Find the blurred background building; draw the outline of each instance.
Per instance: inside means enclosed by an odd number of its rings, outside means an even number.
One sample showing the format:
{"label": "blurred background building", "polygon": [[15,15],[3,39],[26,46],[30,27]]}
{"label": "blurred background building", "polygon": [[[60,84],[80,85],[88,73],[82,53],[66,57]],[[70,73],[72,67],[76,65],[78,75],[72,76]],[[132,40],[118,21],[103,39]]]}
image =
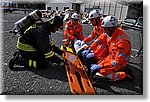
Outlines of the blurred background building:
{"label": "blurred background building", "polygon": [[25,1],[19,0],[14,0],[8,1],[2,0],[1,3],[1,8],[5,8],[5,12],[6,11],[9,9],[13,10],[32,9],[49,10],[65,11],[67,9],[72,9],[77,12],[80,13],[88,13],[92,10],[94,9],[98,9],[101,13],[101,14],[105,16],[108,15],[113,15],[117,16],[120,20],[122,20],[126,18],[136,18],[136,19],[141,16],[143,16],[143,1],[141,0],[39,0],[41,1],[32,0],[28,1],[30,0]]}

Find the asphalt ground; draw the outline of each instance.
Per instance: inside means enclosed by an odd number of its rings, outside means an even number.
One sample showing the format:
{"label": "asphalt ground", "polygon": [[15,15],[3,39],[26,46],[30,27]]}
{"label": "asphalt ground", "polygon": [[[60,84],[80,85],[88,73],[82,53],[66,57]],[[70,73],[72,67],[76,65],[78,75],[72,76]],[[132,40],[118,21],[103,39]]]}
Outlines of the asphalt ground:
{"label": "asphalt ground", "polygon": [[[71,93],[68,81],[65,70],[65,68],[58,66],[58,65],[54,67],[50,66],[50,67],[43,70],[33,69],[29,69],[18,71],[13,71],[9,69],[8,64],[12,56],[17,49],[16,48],[17,37],[12,34],[11,35],[8,31],[12,29],[15,22],[26,15],[22,14],[24,13],[6,13],[5,15],[3,14],[2,24],[3,30],[3,60],[2,69],[3,67],[3,87],[2,94],[11,95],[25,95],[30,94],[39,95],[71,95]],[[140,56],[136,58],[131,58],[129,65],[128,63],[128,67],[130,67],[133,72],[135,76],[135,80],[133,81],[126,80],[117,82],[109,83],[102,82],[98,85],[94,86],[97,95],[119,95],[142,95],[143,93],[143,57],[141,53]],[[141,31],[132,29],[127,29],[129,30],[125,30],[125,32],[130,38],[133,51],[132,55],[135,55],[139,49],[142,44],[142,36],[139,35]],[[63,37],[63,31],[60,31],[52,35],[52,40],[55,45],[59,47],[62,43]],[[83,24],[83,31],[86,37],[90,33],[92,29],[92,25]]]}

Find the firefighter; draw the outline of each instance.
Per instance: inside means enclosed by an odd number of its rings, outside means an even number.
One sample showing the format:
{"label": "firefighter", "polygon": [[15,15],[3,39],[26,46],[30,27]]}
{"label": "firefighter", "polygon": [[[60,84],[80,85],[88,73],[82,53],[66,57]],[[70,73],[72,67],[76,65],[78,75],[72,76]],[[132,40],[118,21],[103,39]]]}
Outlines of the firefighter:
{"label": "firefighter", "polygon": [[32,25],[23,32],[23,36],[19,36],[18,39],[17,46],[16,46],[19,51],[15,52],[13,57],[10,61],[9,66],[12,70],[15,64],[31,68],[46,68],[49,63],[53,63],[62,64],[62,60],[58,58],[55,54],[55,52],[60,55],[62,55],[62,51],[59,48],[52,44],[53,43],[49,40],[50,38],[51,33],[54,33],[60,29],[64,28],[63,27],[63,21],[61,17],[60,16],[56,16],[44,22],[37,22]]}
{"label": "firefighter", "polygon": [[84,38],[82,30],[82,26],[79,22],[79,15],[76,13],[74,13],[73,15],[72,13],[71,20],[68,21],[65,26],[64,34],[65,42],[64,40],[64,45],[66,46],[70,45],[69,44],[70,41],[71,43],[72,48],[74,43],[75,38],[77,40],[83,40]]}
{"label": "firefighter", "polygon": [[92,41],[92,40],[97,38],[99,35],[103,33],[103,30],[101,26],[102,19],[101,18],[100,12],[98,10],[94,10],[90,12],[89,15],[89,19],[94,27],[91,34],[86,38],[83,40],[85,43]]}
{"label": "firefighter", "polygon": [[95,71],[97,72],[93,77],[93,78],[98,79],[105,78],[109,80],[110,81],[114,81],[121,80],[127,78],[131,80],[134,80],[134,76],[129,68],[125,67],[128,62],[130,58],[131,52],[131,47],[129,37],[125,34],[121,28],[117,27],[118,25],[118,21],[116,17],[114,16],[108,16],[103,19],[101,27],[105,28],[104,29],[104,33],[98,37],[99,38],[94,41],[89,48],[91,50],[86,50],[82,52],[85,57],[86,55],[86,59],[89,59],[94,58],[95,63],[94,61],[89,67],[90,67],[91,71]]}

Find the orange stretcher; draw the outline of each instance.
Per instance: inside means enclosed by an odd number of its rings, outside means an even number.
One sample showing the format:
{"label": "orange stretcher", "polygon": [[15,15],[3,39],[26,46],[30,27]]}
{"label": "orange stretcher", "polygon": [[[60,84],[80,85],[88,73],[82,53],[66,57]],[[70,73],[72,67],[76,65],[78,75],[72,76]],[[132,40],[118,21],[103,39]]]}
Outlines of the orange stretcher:
{"label": "orange stretcher", "polygon": [[70,87],[72,94],[81,95],[94,95],[95,93],[95,91],[88,76],[84,67],[80,60],[76,55],[71,52],[65,51],[64,55],[63,53],[64,60],[66,64],[65,63],[66,71]]}

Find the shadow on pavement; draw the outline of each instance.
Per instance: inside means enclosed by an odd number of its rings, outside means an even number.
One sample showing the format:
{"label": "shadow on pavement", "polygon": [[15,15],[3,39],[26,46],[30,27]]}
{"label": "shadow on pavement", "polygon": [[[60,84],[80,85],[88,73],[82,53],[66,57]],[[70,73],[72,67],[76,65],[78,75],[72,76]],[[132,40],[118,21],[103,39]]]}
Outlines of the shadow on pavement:
{"label": "shadow on pavement", "polygon": [[[119,95],[124,94],[128,95],[133,94],[142,94],[143,92],[143,74],[142,70],[139,69],[133,65],[129,64],[126,66],[129,67],[132,71],[135,77],[135,80],[133,81],[127,80],[127,79],[125,80],[113,82],[101,82],[99,81],[98,83],[94,83],[93,85],[94,87],[106,90],[114,94]],[[57,65],[55,67],[51,66],[48,67],[50,68],[40,69],[33,69],[29,68],[25,70],[30,71],[36,74],[37,75],[41,76],[48,79],[55,79],[60,80],[64,82],[68,82],[66,73],[65,68],[66,67],[61,67]],[[116,87],[115,89],[111,87]]]}
{"label": "shadow on pavement", "polygon": [[[136,67],[132,66],[134,65],[129,65],[128,63],[127,67],[128,67],[132,70],[135,77],[135,80],[131,81],[126,79],[121,81],[111,82],[104,82],[94,83],[93,85],[94,87],[103,89],[115,94],[129,94],[127,95],[131,94],[135,94],[133,93],[139,94],[143,94],[143,72]],[[119,91],[116,89],[111,88],[114,87],[112,86],[119,88],[120,90],[120,88],[124,90],[125,91],[129,91],[131,92],[132,90],[132,93],[130,93]]]}
{"label": "shadow on pavement", "polygon": [[26,71],[24,70],[29,71],[30,71],[34,73],[35,74],[48,79],[55,79],[60,80],[66,82],[68,82],[66,74],[65,67],[60,66],[58,65],[54,65],[56,66],[49,65],[49,67],[47,68],[40,69],[28,68],[24,68],[13,70],[16,71]]}
{"label": "shadow on pavement", "polygon": [[54,66],[56,67],[50,66],[48,68],[42,69],[35,69],[37,70],[32,69],[28,70],[31,71],[36,74],[40,76],[44,77],[48,79],[57,79],[65,82],[69,81],[67,79],[65,68],[66,67],[62,67],[58,65]]}

